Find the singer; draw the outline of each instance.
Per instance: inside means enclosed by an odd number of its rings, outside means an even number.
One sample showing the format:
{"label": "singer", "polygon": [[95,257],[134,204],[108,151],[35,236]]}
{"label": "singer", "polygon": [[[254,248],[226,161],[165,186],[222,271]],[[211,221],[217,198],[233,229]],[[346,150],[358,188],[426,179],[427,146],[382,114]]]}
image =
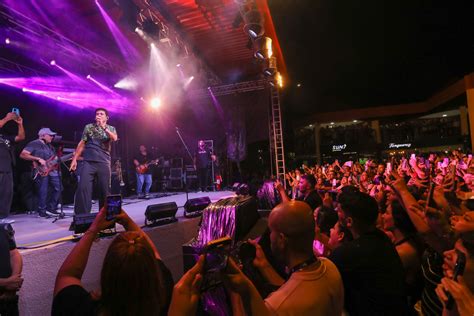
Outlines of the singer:
{"label": "singer", "polygon": [[102,107],[95,110],[95,123],[87,124],[84,129],[82,138],[77,147],[71,163],[70,170],[75,170],[77,166],[77,160],[82,154],[83,160],[83,167],[80,175],[80,179],[76,193],[74,209],[75,214],[91,213],[92,202],[91,204],[94,177],[97,177],[99,192],[99,209],[101,209],[110,190],[111,172],[111,143],[118,139],[116,130],[113,126],[106,124],[109,118],[108,111]]}

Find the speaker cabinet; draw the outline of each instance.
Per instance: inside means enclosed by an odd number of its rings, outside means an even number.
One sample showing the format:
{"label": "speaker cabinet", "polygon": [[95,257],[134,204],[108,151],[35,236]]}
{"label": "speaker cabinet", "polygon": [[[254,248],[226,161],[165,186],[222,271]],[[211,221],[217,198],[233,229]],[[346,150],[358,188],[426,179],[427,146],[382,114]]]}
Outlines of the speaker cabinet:
{"label": "speaker cabinet", "polygon": [[185,217],[194,217],[199,216],[202,214],[202,210],[204,210],[211,202],[210,198],[206,196],[207,197],[202,197],[198,198],[190,199],[185,203],[184,207],[185,213]]}
{"label": "speaker cabinet", "polygon": [[176,214],[178,208],[176,202],[170,202],[158,204],[148,205],[145,212],[145,226],[158,226],[167,224],[172,223],[177,221]]}

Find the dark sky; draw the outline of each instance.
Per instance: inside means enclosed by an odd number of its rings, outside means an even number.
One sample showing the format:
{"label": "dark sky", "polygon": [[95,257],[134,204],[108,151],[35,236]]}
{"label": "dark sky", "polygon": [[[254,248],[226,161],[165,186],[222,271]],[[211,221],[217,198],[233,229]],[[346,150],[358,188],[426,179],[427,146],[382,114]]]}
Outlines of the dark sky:
{"label": "dark sky", "polygon": [[[419,0],[397,1],[371,0],[357,1],[349,0],[268,0],[288,70],[290,82],[285,89],[285,102],[294,114],[340,110],[352,108],[404,103],[422,100],[474,70],[474,1],[423,1]],[[301,88],[296,88],[296,83],[302,83]]]}

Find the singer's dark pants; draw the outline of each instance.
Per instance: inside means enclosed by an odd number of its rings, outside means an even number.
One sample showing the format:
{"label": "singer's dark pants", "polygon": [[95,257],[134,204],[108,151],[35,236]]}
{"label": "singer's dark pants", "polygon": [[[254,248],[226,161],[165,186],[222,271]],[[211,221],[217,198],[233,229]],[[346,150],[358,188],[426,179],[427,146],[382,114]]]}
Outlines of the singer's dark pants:
{"label": "singer's dark pants", "polygon": [[199,184],[201,191],[206,191],[209,185],[209,168],[198,168],[198,176]]}
{"label": "singer's dark pants", "polygon": [[110,163],[102,162],[96,162],[84,161],[75,197],[75,203],[74,210],[75,214],[91,213],[92,203],[92,192],[94,179],[97,179],[97,185],[99,192],[99,210],[104,205],[106,198],[110,191],[111,172]]}

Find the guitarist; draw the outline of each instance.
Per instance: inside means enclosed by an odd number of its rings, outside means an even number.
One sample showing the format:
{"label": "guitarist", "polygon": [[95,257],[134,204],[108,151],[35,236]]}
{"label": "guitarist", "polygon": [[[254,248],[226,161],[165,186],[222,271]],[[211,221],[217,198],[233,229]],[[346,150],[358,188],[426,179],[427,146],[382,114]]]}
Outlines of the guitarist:
{"label": "guitarist", "polygon": [[[34,195],[35,199],[35,210],[40,217],[47,217],[47,212],[53,214],[57,214],[56,210],[61,192],[60,191],[60,180],[58,170],[54,169],[46,176],[38,176],[34,179],[35,189]],[[46,161],[50,158],[56,155],[55,151],[51,143],[56,133],[49,128],[45,127],[40,129],[38,133],[39,138],[28,143],[21,153],[20,158],[33,162],[33,166],[46,165]]]}
{"label": "guitarist", "polygon": [[148,198],[150,189],[152,184],[152,174],[149,165],[153,162],[151,157],[148,153],[145,145],[139,145],[139,151],[134,158],[133,162],[135,166],[137,187],[136,191],[138,198]]}

